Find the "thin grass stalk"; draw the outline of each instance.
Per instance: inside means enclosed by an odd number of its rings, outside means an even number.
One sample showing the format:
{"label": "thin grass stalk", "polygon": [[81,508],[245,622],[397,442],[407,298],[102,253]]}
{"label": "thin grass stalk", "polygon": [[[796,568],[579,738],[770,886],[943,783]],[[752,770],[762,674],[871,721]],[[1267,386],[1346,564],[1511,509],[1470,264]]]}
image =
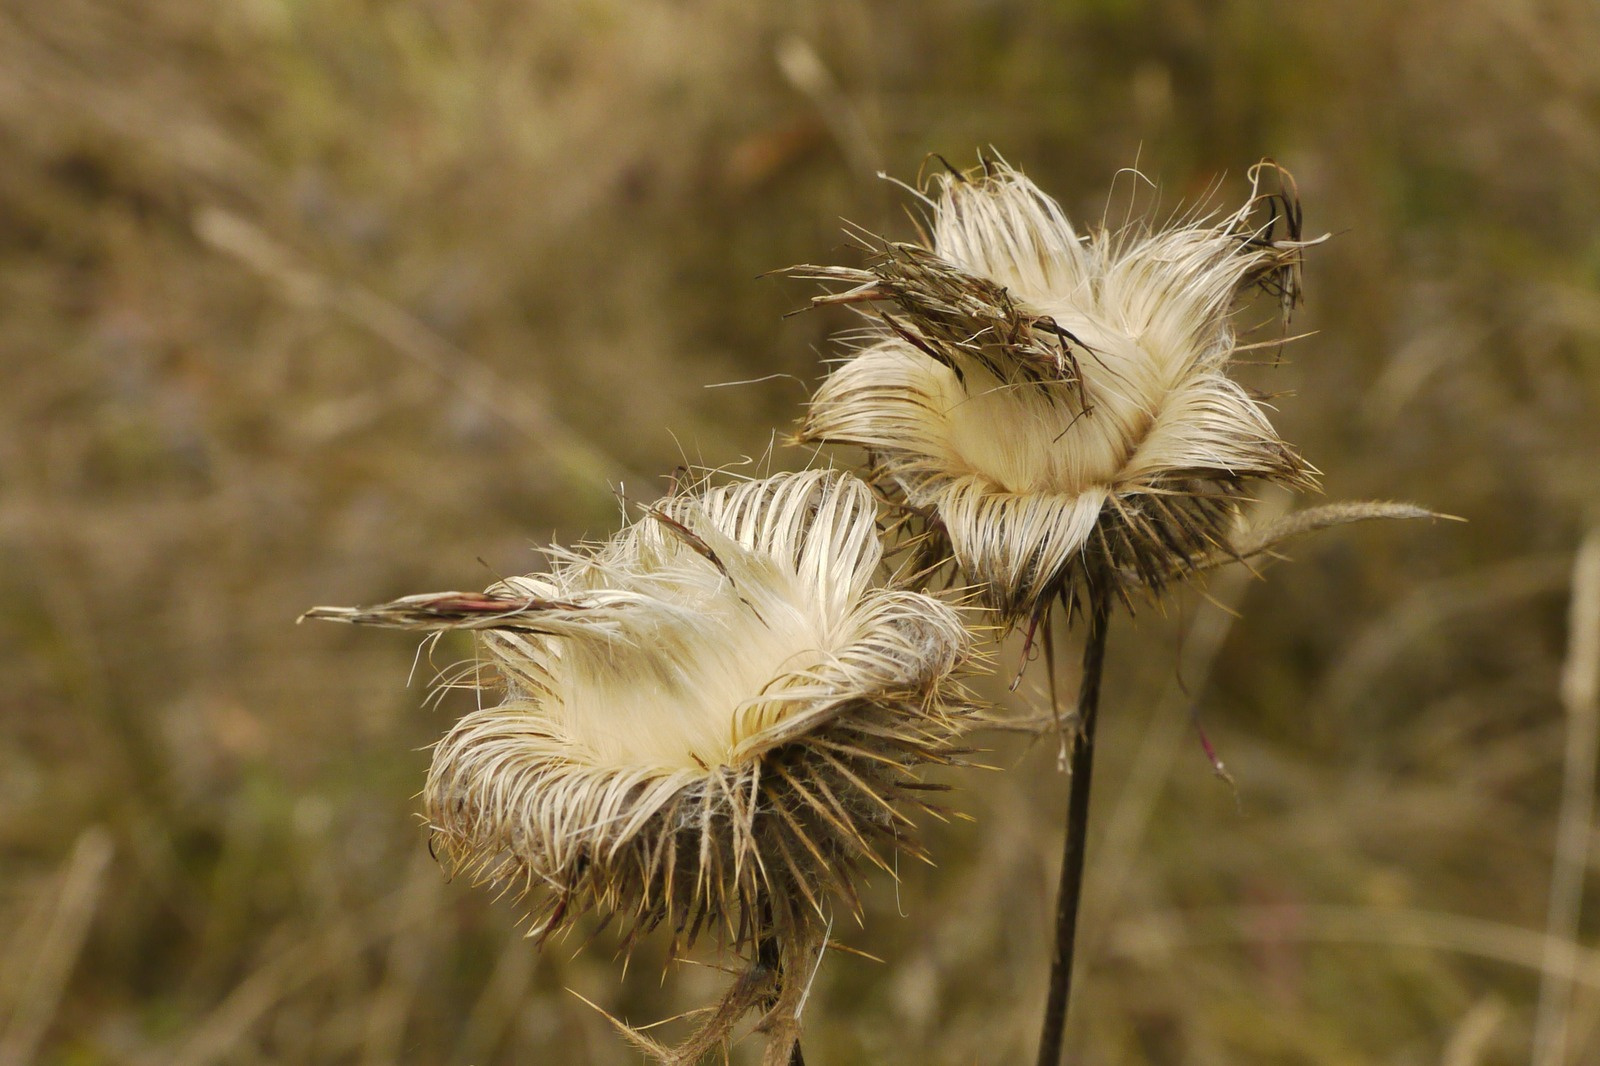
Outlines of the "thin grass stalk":
{"label": "thin grass stalk", "polygon": [[1056,935],[1037,1066],[1056,1066],[1060,1062],[1070,994],[1077,919],[1082,892],[1096,726],[1112,594],[1112,576],[1099,569],[1085,581],[1089,615],[1077,709],[1077,731],[1071,759],[1071,775],[1056,916]]}
{"label": "thin grass stalk", "polygon": [[1596,752],[1600,749],[1600,529],[1592,528],[1581,544],[1573,566],[1569,621],[1569,650],[1561,680],[1561,697],[1566,711],[1567,731],[1555,855],[1548,900],[1546,938],[1530,1061],[1535,1066],[1558,1066],[1567,1060],[1568,1026],[1579,945],[1579,929],[1593,818]]}

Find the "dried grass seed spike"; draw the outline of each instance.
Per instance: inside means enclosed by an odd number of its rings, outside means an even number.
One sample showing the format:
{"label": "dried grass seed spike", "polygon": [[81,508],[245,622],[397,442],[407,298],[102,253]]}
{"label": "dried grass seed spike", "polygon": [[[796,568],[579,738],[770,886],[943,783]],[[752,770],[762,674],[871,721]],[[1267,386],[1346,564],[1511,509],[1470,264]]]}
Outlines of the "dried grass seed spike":
{"label": "dried grass seed spike", "polygon": [[1253,285],[1268,287],[1290,305],[1302,247],[1292,182],[1280,174],[1283,191],[1264,196],[1259,185],[1270,166],[1255,168],[1250,202],[1220,222],[1190,221],[1163,230],[1141,225],[1079,234],[1056,202],[1003,162],[990,161],[975,174],[935,175],[928,246],[886,244],[866,269],[798,266],[791,274],[850,286],[849,302],[878,302],[885,328],[829,376],[815,397],[800,434],[807,441],[860,445],[871,453],[878,488],[922,517],[987,603],[1014,623],[1038,617],[1057,596],[1070,596],[1092,562],[1156,587],[1223,549],[1243,485],[1251,479],[1275,480],[1299,489],[1313,487],[1315,471],[1276,435],[1262,404],[1225,374],[1237,342],[1230,318],[1237,298]]}

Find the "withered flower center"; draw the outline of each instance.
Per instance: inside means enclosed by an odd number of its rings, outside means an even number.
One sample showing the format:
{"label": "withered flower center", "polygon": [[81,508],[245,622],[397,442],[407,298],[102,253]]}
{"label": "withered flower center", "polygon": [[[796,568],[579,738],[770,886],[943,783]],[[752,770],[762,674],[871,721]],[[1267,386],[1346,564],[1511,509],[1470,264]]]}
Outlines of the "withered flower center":
{"label": "withered flower center", "polygon": [[788,586],[753,607],[711,564],[697,558],[684,561],[676,597],[682,612],[674,616],[648,616],[648,623],[611,642],[552,639],[551,667],[556,695],[544,707],[596,768],[676,770],[705,770],[733,763],[739,743],[791,713],[794,705],[768,698],[826,658],[835,638],[828,620],[786,574],[767,574],[772,582]]}
{"label": "withered flower center", "polygon": [[976,365],[966,372],[964,383],[945,367],[930,367],[930,372],[940,383],[938,399],[943,402],[950,449],[999,492],[1075,496],[1094,488],[1115,488],[1160,416],[1162,398],[1170,393],[1172,384],[1151,371],[1164,363],[1151,357],[1141,340],[1083,316],[1060,316],[1085,346],[1079,358],[1082,382],[1066,378],[1053,382],[1007,383]]}

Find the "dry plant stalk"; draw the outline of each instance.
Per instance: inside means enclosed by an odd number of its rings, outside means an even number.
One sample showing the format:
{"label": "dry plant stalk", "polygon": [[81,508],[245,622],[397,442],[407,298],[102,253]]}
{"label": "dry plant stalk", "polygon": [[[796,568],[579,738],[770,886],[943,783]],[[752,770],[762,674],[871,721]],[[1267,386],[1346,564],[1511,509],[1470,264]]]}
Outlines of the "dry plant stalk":
{"label": "dry plant stalk", "polygon": [[1557,1066],[1567,1060],[1572,994],[1580,950],[1580,920],[1592,838],[1596,755],[1600,748],[1600,528],[1591,528],[1581,543],[1573,563],[1568,618],[1568,653],[1560,679],[1560,694],[1566,714],[1566,739],[1554,861],[1548,895],[1546,932],[1530,1062],[1534,1066]]}
{"label": "dry plant stalk", "polygon": [[928,809],[917,767],[952,761],[969,704],[958,678],[972,641],[956,610],[925,595],[877,583],[882,556],[872,492],[852,476],[811,472],[671,495],[607,543],[556,553],[550,573],[507,580],[486,592],[414,596],[369,609],[316,608],[310,617],[427,631],[474,629],[493,678],[465,677],[457,683],[499,691],[501,701],[464,716],[435,749],[425,793],[428,815],[443,861],[481,881],[515,883],[532,902],[532,935],[547,938],[592,911],[622,919],[624,942],[664,924],[678,947],[709,931],[747,956],[747,967],[694,1033],[675,1049],[622,1026],[634,1044],[664,1062],[691,1063],[727,1040],[745,1012],[761,1010],[769,1063],[798,1061],[799,1007],[825,938],[831,901],[857,908],[852,877],[863,863],[885,868],[890,852],[921,855],[909,812]]}
{"label": "dry plant stalk", "polygon": [[1143,223],[1079,233],[1056,202],[1002,160],[984,160],[977,171],[940,173],[921,197],[931,215],[919,244],[863,237],[871,256],[865,268],[801,265],[786,272],[841,288],[812,302],[864,306],[873,322],[856,351],[832,372],[818,391],[798,435],[803,442],[856,445],[867,451],[869,479],[915,534],[923,566],[953,568],[1006,626],[1026,625],[1029,643],[1040,628],[1050,656],[1052,606],[1087,617],[1085,676],[1079,697],[1052,977],[1038,1062],[1059,1062],[1081,882],[1100,674],[1111,600],[1159,594],[1171,581],[1270,550],[1284,539],[1317,528],[1375,517],[1422,517],[1429,512],[1400,505],[1361,504],[1319,509],[1259,531],[1238,530],[1239,507],[1253,483],[1273,482],[1298,491],[1316,488],[1316,471],[1272,429],[1265,402],[1226,375],[1241,344],[1232,324],[1237,302],[1255,289],[1276,296],[1285,325],[1298,299],[1305,237],[1293,177],[1268,159],[1250,169],[1251,193],[1241,208],[1219,219],[1193,215],[1165,228]]}

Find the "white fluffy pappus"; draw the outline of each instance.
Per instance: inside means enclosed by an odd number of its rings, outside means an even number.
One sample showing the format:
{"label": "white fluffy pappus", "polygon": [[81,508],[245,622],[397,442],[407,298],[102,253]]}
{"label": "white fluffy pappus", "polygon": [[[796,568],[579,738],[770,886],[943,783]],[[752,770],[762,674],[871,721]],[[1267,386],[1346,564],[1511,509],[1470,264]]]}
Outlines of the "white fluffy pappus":
{"label": "white fluffy pappus", "polygon": [[[953,558],[984,601],[1012,622],[1038,619],[1056,597],[1069,598],[1092,560],[1153,589],[1222,550],[1243,484],[1256,478],[1311,488],[1315,472],[1274,432],[1262,403],[1226,375],[1238,343],[1231,321],[1237,297],[1257,284],[1281,296],[1285,313],[1295,300],[1301,249],[1299,207],[1288,175],[1266,163],[1252,169],[1252,197],[1220,222],[1189,221],[1164,229],[1146,225],[1079,233],[1054,201],[1005,163],[987,162],[977,174],[940,174],[929,197],[930,229],[922,244],[883,243],[866,269],[798,266],[790,274],[850,286],[815,302],[876,304],[876,334],[830,374],[812,401],[800,439],[865,447],[879,490],[925,520],[935,546]],[[1279,175],[1280,191],[1263,194],[1260,183],[1268,172]]]}
{"label": "white fluffy pappus", "polygon": [[[854,906],[852,876],[862,861],[880,866],[893,849],[920,855],[909,811],[925,808],[917,766],[951,761],[970,703],[958,679],[972,641],[954,608],[921,593],[881,584],[876,502],[866,484],[848,475],[813,471],[668,496],[610,541],[556,554],[548,574],[510,579],[487,592],[419,595],[368,609],[317,608],[314,617],[425,630],[476,629],[500,701],[465,715],[435,749],[424,797],[436,842],[446,861],[484,880],[511,879],[534,897],[533,935],[559,931],[590,910],[620,916],[632,935],[666,923],[678,943],[714,927],[729,943],[768,954],[760,969],[777,986],[739,980],[729,994],[789,1001],[801,991],[782,975],[809,972],[804,960],[820,945],[829,895]],[[727,1032],[709,1023],[692,1044],[708,1046]],[[715,1016],[734,1019],[748,1003],[729,998]],[[668,1053],[633,1032],[645,1050]]]}

